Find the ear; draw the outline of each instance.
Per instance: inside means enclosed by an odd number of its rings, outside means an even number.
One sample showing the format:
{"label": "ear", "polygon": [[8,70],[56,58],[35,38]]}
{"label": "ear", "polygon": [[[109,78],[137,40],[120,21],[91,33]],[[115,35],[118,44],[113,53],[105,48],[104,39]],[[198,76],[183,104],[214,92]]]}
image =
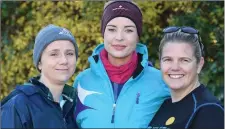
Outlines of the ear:
{"label": "ear", "polygon": [[37,66],[40,71],[41,71],[42,67],[42,65],[40,61],[38,62],[38,66]]}
{"label": "ear", "polygon": [[204,64],[204,57],[202,57],[201,56],[200,61],[198,64],[197,73],[199,74],[201,71]]}

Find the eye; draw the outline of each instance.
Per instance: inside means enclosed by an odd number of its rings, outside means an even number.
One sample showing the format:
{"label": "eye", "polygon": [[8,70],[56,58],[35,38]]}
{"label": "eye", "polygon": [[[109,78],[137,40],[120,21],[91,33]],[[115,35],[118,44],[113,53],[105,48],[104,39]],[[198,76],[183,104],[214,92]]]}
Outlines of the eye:
{"label": "eye", "polygon": [[126,29],[125,32],[130,33],[135,32],[131,29]]}
{"label": "eye", "polygon": [[75,54],[73,52],[69,52],[68,54],[67,52],[67,55],[72,56]]}
{"label": "eye", "polygon": [[57,56],[59,54],[55,53],[51,53],[50,56]]}
{"label": "eye", "polygon": [[182,59],[181,62],[184,63],[189,63],[191,61],[188,59]]}
{"label": "eye", "polygon": [[111,32],[115,32],[117,30],[113,28],[108,28],[107,30]]}
{"label": "eye", "polygon": [[161,60],[164,62],[171,62],[173,60],[169,58],[166,58]]}

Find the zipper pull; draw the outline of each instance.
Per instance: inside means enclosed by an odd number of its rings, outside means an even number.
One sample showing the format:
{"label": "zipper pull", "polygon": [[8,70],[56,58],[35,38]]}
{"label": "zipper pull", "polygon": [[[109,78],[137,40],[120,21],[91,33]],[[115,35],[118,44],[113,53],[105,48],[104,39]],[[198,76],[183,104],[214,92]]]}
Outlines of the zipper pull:
{"label": "zipper pull", "polygon": [[63,118],[65,128],[66,127],[67,129],[67,123],[65,118]]}
{"label": "zipper pull", "polygon": [[114,123],[115,114],[116,104],[113,104],[113,111],[112,116],[111,123]]}
{"label": "zipper pull", "polygon": [[140,92],[138,92],[136,96],[136,104],[140,104],[139,103]]}

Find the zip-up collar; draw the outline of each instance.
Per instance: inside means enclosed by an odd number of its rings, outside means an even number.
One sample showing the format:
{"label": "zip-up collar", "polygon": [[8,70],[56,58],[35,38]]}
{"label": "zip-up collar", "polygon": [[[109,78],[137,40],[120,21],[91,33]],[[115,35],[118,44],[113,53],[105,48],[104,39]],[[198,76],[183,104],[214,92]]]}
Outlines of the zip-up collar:
{"label": "zip-up collar", "polygon": [[[106,71],[105,70],[99,55],[100,53],[104,48],[104,44],[101,44],[97,46],[94,50],[92,54],[93,55],[88,58],[88,61],[89,59],[91,69],[97,74],[100,75],[102,75],[102,73],[106,75],[107,75]],[[133,79],[137,77],[142,71],[144,68],[148,66],[148,54],[147,47],[144,45],[140,43],[138,43],[136,47],[136,51],[138,54],[138,65],[136,69],[132,75],[133,77]]]}
{"label": "zip-up collar", "polygon": [[[53,96],[48,87],[47,87],[42,83],[39,81],[40,77],[41,76],[36,76],[38,77],[34,77],[30,79],[29,79],[28,83],[23,84],[26,85],[31,85],[36,86],[41,90],[36,90],[33,92],[27,93],[30,95],[31,95],[37,92],[41,93],[43,95],[49,99],[49,100],[54,101]],[[62,94],[63,100],[67,100],[72,103],[73,102],[76,95],[76,90],[72,87],[66,84],[65,85],[63,89]]]}

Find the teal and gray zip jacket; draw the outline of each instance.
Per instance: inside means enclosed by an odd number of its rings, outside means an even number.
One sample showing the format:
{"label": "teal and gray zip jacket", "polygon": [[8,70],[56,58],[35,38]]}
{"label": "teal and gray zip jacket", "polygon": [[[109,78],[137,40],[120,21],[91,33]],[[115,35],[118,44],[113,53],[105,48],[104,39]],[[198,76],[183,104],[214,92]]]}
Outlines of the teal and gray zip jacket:
{"label": "teal and gray zip jacket", "polygon": [[75,110],[75,114],[76,121],[79,127],[84,128],[147,128],[149,123],[162,103],[169,95],[169,90],[163,81],[159,70],[149,65],[148,60],[148,52],[146,46],[142,44],[138,43],[137,46],[136,51],[138,54],[138,65],[132,76],[123,86],[118,97],[115,100],[112,83],[109,78],[101,60],[99,54],[104,47],[104,43],[97,46],[92,55],[88,59],[90,63],[90,67],[79,74],[76,79],[73,85],[78,90],[77,102]]}

